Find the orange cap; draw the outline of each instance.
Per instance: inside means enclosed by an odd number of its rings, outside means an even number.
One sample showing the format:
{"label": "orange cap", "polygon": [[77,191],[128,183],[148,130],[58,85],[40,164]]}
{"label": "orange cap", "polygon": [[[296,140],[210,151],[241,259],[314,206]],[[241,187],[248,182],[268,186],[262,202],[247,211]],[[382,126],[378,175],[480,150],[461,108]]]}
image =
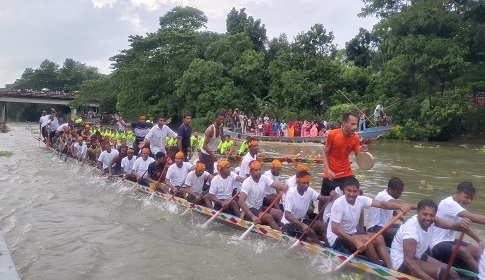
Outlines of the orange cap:
{"label": "orange cap", "polygon": [[198,161],[195,166],[195,168],[196,170],[201,172],[204,171],[205,171],[206,165],[203,163],[199,161]]}
{"label": "orange cap", "polygon": [[281,168],[282,166],[281,162],[278,160],[276,159],[272,161],[272,167],[277,168]]}
{"label": "orange cap", "polygon": [[142,151],[142,153],[149,154],[150,154],[150,149],[148,148],[143,148]]}
{"label": "orange cap", "polygon": [[184,158],[184,153],[182,152],[177,152],[175,156],[175,158]]}
{"label": "orange cap", "polygon": [[297,178],[297,182],[298,181],[305,183],[309,183],[310,181],[310,177],[309,175],[305,175],[299,178]]}
{"label": "orange cap", "polygon": [[299,164],[297,168],[298,171],[308,171],[308,169],[307,165],[301,164]]}
{"label": "orange cap", "polygon": [[82,136],[78,136],[77,139],[78,141],[82,141],[83,139],[83,137]]}
{"label": "orange cap", "polygon": [[134,149],[133,148],[129,148],[127,151],[127,154],[134,154]]}
{"label": "orange cap", "polygon": [[218,163],[217,167],[219,171],[223,168],[229,165],[229,162],[225,160],[220,160]]}
{"label": "orange cap", "polygon": [[259,161],[255,160],[254,160],[250,162],[249,166],[250,170],[254,169],[255,168],[261,168],[261,163]]}

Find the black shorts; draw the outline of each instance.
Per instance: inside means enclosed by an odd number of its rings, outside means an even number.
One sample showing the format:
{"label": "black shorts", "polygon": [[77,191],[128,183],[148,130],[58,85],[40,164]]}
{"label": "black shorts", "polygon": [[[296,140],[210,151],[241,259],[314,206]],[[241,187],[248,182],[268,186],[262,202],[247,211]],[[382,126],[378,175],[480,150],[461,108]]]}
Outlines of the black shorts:
{"label": "black shorts", "polygon": [[[457,240],[453,240],[455,241],[444,241],[439,243],[435,245],[431,251],[431,255],[436,259],[442,262],[448,263],[449,260],[451,256],[453,250],[453,246],[457,244]],[[466,242],[461,242],[461,246],[467,247],[470,244]]]}
{"label": "black shorts", "polygon": [[[264,212],[267,208],[267,207],[263,205],[260,209],[253,208],[249,208],[249,209],[253,215],[257,216],[258,218],[260,214],[260,213]],[[250,216],[246,214],[245,213],[244,220],[251,221],[252,223],[252,220]]]}
{"label": "black shorts", "polygon": [[212,156],[206,154],[202,152],[201,152],[199,157],[199,161],[200,161],[205,164],[205,171],[206,171],[211,174],[214,174],[214,161],[212,157]]}
{"label": "black shorts", "polygon": [[[296,237],[294,238],[299,238],[303,233],[303,231],[301,227],[300,226],[293,223],[288,223],[284,225],[283,225],[281,229],[283,233],[284,233],[289,236]],[[301,221],[304,223],[308,225],[310,225],[312,221],[312,220],[305,218]]]}
{"label": "black shorts", "polygon": [[331,180],[327,178],[323,178],[322,182],[321,193],[324,196],[329,196],[331,191],[336,189],[338,186],[343,192],[343,186],[345,182],[346,179],[354,176],[347,176],[349,177],[336,178],[333,180]]}
{"label": "black shorts", "polygon": [[[402,273],[407,274],[409,275],[411,272],[404,264],[404,262],[397,270],[397,271]],[[427,253],[424,253],[419,259],[425,262],[427,262],[428,258],[428,257]],[[442,277],[438,278],[441,279],[441,278]]]}
{"label": "black shorts", "polygon": [[[341,252],[348,254],[352,254],[351,249],[350,251],[351,243],[348,241],[337,237],[337,238],[332,246],[332,248]],[[366,235],[367,233],[360,232],[356,232],[358,233],[350,234],[351,236],[356,235]]]}

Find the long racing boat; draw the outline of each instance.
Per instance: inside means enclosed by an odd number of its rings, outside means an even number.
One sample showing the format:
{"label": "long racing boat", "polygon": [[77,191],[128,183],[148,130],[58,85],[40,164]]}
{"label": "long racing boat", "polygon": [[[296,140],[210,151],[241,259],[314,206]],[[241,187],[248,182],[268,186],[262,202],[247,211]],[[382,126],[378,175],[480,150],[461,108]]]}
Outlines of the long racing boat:
{"label": "long racing boat", "polygon": [[[130,181],[122,179],[118,181],[126,187],[131,187],[139,191],[155,198],[170,202],[182,207],[189,208],[193,211],[208,217],[212,217],[219,211],[199,205],[193,205],[185,199],[168,194],[153,190],[149,187]],[[395,279],[399,280],[418,279],[414,277],[380,265],[371,262],[358,257],[351,260],[348,264],[353,267],[363,271],[380,277],[384,279]],[[337,265],[347,259],[349,255],[330,248],[321,247],[303,241],[299,241],[299,247],[309,250],[324,258],[328,259]],[[256,224],[253,228],[252,232],[281,241],[282,245],[289,248],[291,244],[295,243],[297,239],[264,225]],[[215,220],[225,224],[241,228],[245,230],[253,226],[253,223],[245,220],[233,215],[225,213],[221,213]],[[476,273],[454,268],[461,274],[469,278],[477,278]],[[91,168],[91,170],[101,176],[100,172],[95,168]],[[76,162],[76,159],[65,157],[71,162]],[[88,168],[90,165],[84,163],[84,167]],[[52,147],[51,150],[55,151]]]}

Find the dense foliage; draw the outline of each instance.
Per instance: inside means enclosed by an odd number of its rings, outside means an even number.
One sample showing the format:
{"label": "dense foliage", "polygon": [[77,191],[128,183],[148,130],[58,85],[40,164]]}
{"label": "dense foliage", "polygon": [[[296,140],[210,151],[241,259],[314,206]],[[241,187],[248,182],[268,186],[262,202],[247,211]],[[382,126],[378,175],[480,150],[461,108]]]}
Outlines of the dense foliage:
{"label": "dense foliage", "polygon": [[429,140],[446,140],[459,133],[484,134],[483,110],[475,106],[475,93],[485,90],[485,4],[483,0],[393,0],[363,0],[364,4],[361,16],[376,16],[381,19],[372,31],[363,29],[339,51],[333,43],[333,33],[318,23],[298,35],[290,42],[284,33],[277,38],[267,39],[265,25],[259,20],[247,15],[244,9],[231,9],[226,21],[227,33],[219,34],[204,30],[207,18],[202,11],[189,7],[176,7],[160,18],[160,29],[143,36],[129,36],[130,47],[111,58],[114,72],[107,76],[101,76],[91,68],[67,59],[62,68],[45,60],[37,70],[28,69],[13,86],[19,88],[49,88],[81,91],[80,103],[100,101],[105,111],[118,111],[127,119],[135,118],[139,113],[170,115],[177,121],[185,110],[193,113],[195,126],[202,127],[210,123],[215,112],[222,108],[238,108],[247,113],[262,114],[269,106],[275,119],[338,119],[342,111],[365,109],[371,118],[375,105],[381,101],[396,125],[393,136],[400,139]]}

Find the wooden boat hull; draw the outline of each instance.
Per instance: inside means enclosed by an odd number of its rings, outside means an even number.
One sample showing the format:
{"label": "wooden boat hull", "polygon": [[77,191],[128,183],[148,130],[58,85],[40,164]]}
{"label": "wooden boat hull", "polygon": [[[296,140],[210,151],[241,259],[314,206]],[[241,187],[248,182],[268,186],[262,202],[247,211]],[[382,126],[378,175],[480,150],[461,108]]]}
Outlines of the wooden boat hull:
{"label": "wooden boat hull", "polygon": [[[225,128],[223,133],[230,136],[233,138],[241,139],[245,139],[251,137],[259,141],[277,142],[298,143],[306,143],[304,142],[313,143],[325,143],[326,139],[326,136],[320,137],[292,137],[270,136],[261,136],[248,134],[244,134],[231,131]],[[357,133],[360,137],[363,142],[367,143],[371,142],[375,140],[390,130],[393,126],[384,126],[380,127],[373,127]]]}

